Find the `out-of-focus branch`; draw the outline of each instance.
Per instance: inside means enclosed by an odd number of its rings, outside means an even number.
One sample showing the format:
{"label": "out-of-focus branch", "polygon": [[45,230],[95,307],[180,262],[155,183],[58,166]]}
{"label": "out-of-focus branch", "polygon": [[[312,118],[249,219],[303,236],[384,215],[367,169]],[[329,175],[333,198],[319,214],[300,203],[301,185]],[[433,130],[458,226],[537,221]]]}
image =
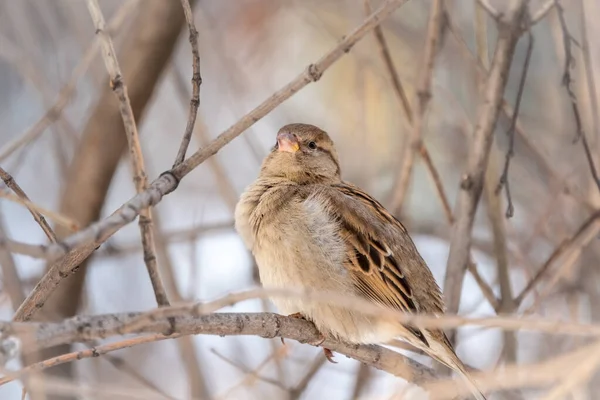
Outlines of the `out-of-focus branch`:
{"label": "out-of-focus branch", "polygon": [[499,24],[499,37],[484,92],[483,104],[480,109],[474,134],[469,149],[467,163],[461,179],[455,214],[456,220],[453,230],[444,285],[444,291],[449,312],[456,313],[458,309],[464,276],[469,259],[471,243],[471,234],[476,211],[483,187],[483,182],[494,131],[502,103],[503,94],[516,44],[521,32],[521,25],[526,9],[527,0],[512,0],[506,15]]}
{"label": "out-of-focus branch", "polygon": [[3,283],[3,288],[8,294],[14,310],[16,310],[25,298],[25,294],[17,269],[15,261],[11,253],[7,248],[5,244],[7,237],[4,224],[4,216],[0,209],[0,265],[2,273]]}
{"label": "out-of-focus branch", "polygon": [[[72,274],[79,264],[89,257],[92,252],[122,227],[132,222],[139,214],[141,209],[158,204],[164,196],[176,189],[179,181],[195,168],[217,152],[232,140],[283,102],[310,83],[317,81],[326,70],[345,54],[363,37],[407,0],[387,0],[382,6],[330,51],[314,64],[309,65],[303,73],[272,95],[206,146],[198,150],[188,159],[173,169],[164,173],[151,184],[149,188],[124,204],[110,216],[69,237],[54,245],[43,247],[45,256],[50,260],[57,261],[36,286],[19,309],[15,320],[28,319],[36,309],[42,307],[50,295],[66,276]],[[155,28],[159,23],[147,25]]]}
{"label": "out-of-focus branch", "polygon": [[79,224],[70,218],[31,202],[28,198],[12,194],[7,191],[0,191],[0,198],[2,198],[22,205],[43,217],[44,216],[65,228],[71,233],[76,232],[79,228]]}
{"label": "out-of-focus branch", "polygon": [[180,335],[174,334],[169,336],[165,336],[161,334],[153,334],[155,335],[141,336],[135,338],[127,339],[104,345],[96,346],[89,349],[72,352],[54,357],[38,362],[29,365],[20,370],[7,374],[0,379],[0,386],[32,373],[40,371],[63,364],[77,361],[82,359],[98,357],[107,353],[142,344],[147,343],[155,342],[166,339],[175,339]]}
{"label": "out-of-focus branch", "polygon": [[198,45],[198,32],[195,26],[193,13],[190,4],[189,0],[181,0],[182,5],[188,27],[189,35],[189,41],[191,46],[192,58],[193,59],[192,66],[193,73],[192,78],[192,97],[190,101],[188,120],[181,144],[173,166],[180,164],[185,159],[185,155],[189,146],[195,123],[200,102],[200,88],[202,81],[200,70],[200,61]]}
{"label": "out-of-focus branch", "polygon": [[[127,139],[122,120],[110,85],[104,85],[95,106],[90,112],[68,172],[68,178],[60,202],[60,214],[68,216],[84,227],[97,220],[100,216],[110,184],[117,166],[127,146]],[[179,3],[159,0],[144,0],[144,6],[135,8],[135,16],[130,26],[131,30],[124,39],[119,58],[123,77],[128,81],[128,90],[134,117],[139,120],[152,95],[161,74],[170,57],[185,20]],[[87,269],[85,261],[97,246],[92,244],[84,249],[72,252],[66,257],[50,258],[45,276],[52,276],[54,280],[48,286],[48,281],[38,282],[12,318],[16,321],[30,320],[43,306],[43,312],[34,317],[39,319],[66,318],[75,314],[79,308]],[[49,349],[42,354],[26,361],[30,363],[70,352],[70,348],[62,347],[55,349]],[[49,371],[72,378],[69,363]],[[59,240],[72,233],[58,226],[56,232]],[[129,2],[121,7],[133,7],[139,2]],[[47,288],[56,288],[60,283],[60,288],[52,293]],[[73,78],[72,82],[73,90],[77,80]],[[100,48],[97,38],[94,46]],[[43,300],[37,295],[44,292]]]}
{"label": "out-of-focus branch", "polygon": [[[289,400],[295,400],[300,399],[302,395],[306,390],[308,386],[311,381],[319,371],[325,364],[327,360],[323,353],[319,353],[313,361],[310,366],[308,370],[296,386],[293,387],[290,391]],[[365,365],[366,364],[361,364],[361,367]]]}
{"label": "out-of-focus branch", "polygon": [[[374,28],[374,35],[379,48],[380,54],[390,78],[397,98],[402,107],[404,114],[408,121],[412,124],[413,118],[413,114],[411,106],[401,81],[397,70],[394,65],[382,28],[380,25]],[[372,13],[371,0],[364,0],[364,9],[367,16]]]}
{"label": "out-of-focus branch", "polygon": [[[582,122],[577,99],[574,91],[571,85],[572,83],[571,70],[574,66],[574,58],[572,52],[572,44],[574,40],[568,29],[564,15],[564,11],[558,0],[556,0],[555,4],[562,33],[563,44],[565,55],[564,68],[562,81],[570,101],[574,119],[576,131],[574,142],[581,141],[593,180],[600,192],[600,177],[596,168],[594,160]],[[595,92],[595,87],[589,90]]]}
{"label": "out-of-focus branch", "polygon": [[11,175],[7,172],[0,166],[0,177],[6,185],[8,187],[20,198],[26,202],[25,205],[35,220],[51,242],[56,242],[57,240],[56,234],[47,222],[43,215],[40,214],[37,210],[30,206],[30,201],[28,197]]}
{"label": "out-of-focus branch", "polygon": [[[511,313],[514,309],[509,270],[509,265],[506,232],[502,211],[501,199],[495,189],[494,184],[498,179],[497,163],[499,151],[496,146],[491,149],[489,162],[484,181],[484,194],[487,204],[488,217],[492,227],[494,253],[496,257],[497,273],[500,289],[500,299],[496,309],[496,313]],[[480,62],[487,67],[489,51],[487,37],[488,33],[486,20],[481,8],[477,7],[475,19],[475,32],[477,39],[477,52]],[[505,331],[503,335],[504,342],[503,357],[507,362],[514,363],[516,359],[517,342],[514,333]],[[484,76],[478,74],[478,86],[482,91],[485,81]]]}
{"label": "out-of-focus branch", "polygon": [[[197,354],[197,350],[192,337],[188,336],[183,336],[177,340],[177,345],[180,352],[182,363],[186,370],[189,387],[189,395],[192,398],[205,399],[210,400],[211,396],[208,390],[204,374]],[[156,244],[157,256],[164,274],[166,287],[169,295],[176,304],[185,301],[177,285],[175,273],[175,267],[169,254],[168,244],[161,235],[163,231],[158,212],[155,216],[155,226],[157,242]]]}
{"label": "out-of-focus branch", "polygon": [[390,205],[391,210],[395,215],[399,215],[412,177],[413,168],[417,152],[422,148],[422,137],[425,121],[425,116],[431,97],[431,84],[434,66],[435,57],[440,37],[441,27],[444,18],[441,0],[434,0],[432,4],[428,26],[426,42],[416,98],[413,103],[415,107],[415,112],[413,113],[412,126],[409,143],[403,156],[403,160],[400,172],[395,186],[395,192]]}
{"label": "out-of-focus branch", "polygon": [[592,232],[592,238],[600,229],[600,211],[597,211],[585,221],[575,233],[570,237],[562,242],[553,252],[544,264],[538,270],[532,279],[528,282],[526,286],[515,299],[516,303],[520,304],[527,295],[543,278],[554,264],[556,260],[560,259],[563,255],[573,251],[582,246],[580,239],[587,236]]}
{"label": "out-of-focus branch", "polygon": [[[0,150],[0,161],[2,161],[23,145],[32,141],[39,137],[46,129],[51,124],[58,119],[69,102],[75,93],[76,85],[78,81],[90,67],[100,47],[98,39],[94,41],[86,51],[78,65],[74,69],[68,82],[60,91],[52,107],[45,113],[43,117],[22,135],[5,144]],[[139,0],[129,0],[121,6],[110,21],[107,27],[107,30],[111,35],[118,31],[137,4]]]}
{"label": "out-of-focus branch", "polygon": [[[110,86],[119,101],[119,109],[124,126],[129,148],[129,153],[134,171],[134,181],[137,194],[148,188],[148,183],[139,136],[131,103],[116,55],[112,40],[106,31],[104,17],[96,0],[88,0],[87,5],[96,30],[96,34],[101,38],[102,55],[110,78]],[[169,301],[160,276],[156,259],[155,250],[154,232],[152,228],[152,214],[149,208],[140,209],[139,224],[145,263],[153,288],[158,306],[169,305]]]}

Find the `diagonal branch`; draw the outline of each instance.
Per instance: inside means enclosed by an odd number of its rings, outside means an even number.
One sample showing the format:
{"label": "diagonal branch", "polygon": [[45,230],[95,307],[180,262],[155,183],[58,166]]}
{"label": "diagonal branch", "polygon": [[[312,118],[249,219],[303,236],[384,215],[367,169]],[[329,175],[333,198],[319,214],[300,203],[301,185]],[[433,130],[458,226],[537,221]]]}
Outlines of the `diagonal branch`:
{"label": "diagonal branch", "polygon": [[193,73],[192,78],[192,97],[190,101],[189,114],[185,132],[177,155],[173,166],[176,166],[184,161],[186,153],[190,143],[200,103],[200,88],[202,81],[200,70],[200,60],[198,46],[198,32],[195,26],[193,13],[190,5],[189,0],[181,0],[182,5],[188,27],[189,35],[189,41],[191,46],[193,63],[192,64]]}
{"label": "diagonal branch", "polygon": [[[142,192],[148,188],[147,176],[145,170],[144,161],[134,116],[127,90],[116,56],[112,41],[105,29],[105,20],[96,0],[87,0],[88,8],[96,28],[96,33],[100,38],[103,58],[110,77],[110,85],[119,102],[119,109],[124,124],[129,146],[129,151],[135,175],[134,180],[137,193]],[[151,212],[149,208],[140,209],[139,226],[142,240],[144,259],[153,288],[158,306],[170,305],[160,277],[156,260],[154,236]]]}
{"label": "diagonal branch", "polygon": [[[51,124],[58,119],[76,91],[76,84],[92,64],[99,49],[99,40],[95,40],[92,45],[88,48],[73,71],[68,82],[60,91],[55,101],[50,109],[46,112],[44,116],[22,135],[5,144],[0,150],[0,161],[2,161],[22,146],[39,137],[46,129]],[[129,0],[122,5],[114,15],[107,26],[107,31],[112,34],[118,31],[131,13],[136,7],[138,0]]]}
{"label": "diagonal branch", "polygon": [[483,188],[483,182],[494,131],[502,103],[503,95],[515,47],[521,31],[521,25],[526,8],[527,0],[512,0],[506,18],[499,22],[499,37],[484,92],[483,104],[479,111],[476,128],[470,145],[466,167],[462,175],[455,213],[456,221],[453,230],[444,285],[444,292],[447,298],[447,305],[450,312],[454,314],[458,311],[464,276],[469,259],[471,243],[471,234],[477,207]]}
{"label": "diagonal branch", "polygon": [[[42,307],[50,295],[65,277],[69,276],[83,260],[87,259],[92,252],[122,227],[132,222],[140,213],[142,209],[158,204],[164,196],[175,190],[180,180],[231,141],[279,105],[309,84],[317,81],[326,70],[345,54],[362,38],[408,0],[387,0],[383,5],[331,50],[315,63],[308,66],[305,71],[272,95],[206,146],[196,151],[192,156],[175,168],[164,173],[145,190],[128,201],[108,217],[68,237],[55,245],[45,246],[35,246],[37,254],[41,253],[49,260],[58,261],[41,279],[18,310],[14,318],[20,320],[29,318],[37,309]],[[11,241],[6,244],[11,249]]]}

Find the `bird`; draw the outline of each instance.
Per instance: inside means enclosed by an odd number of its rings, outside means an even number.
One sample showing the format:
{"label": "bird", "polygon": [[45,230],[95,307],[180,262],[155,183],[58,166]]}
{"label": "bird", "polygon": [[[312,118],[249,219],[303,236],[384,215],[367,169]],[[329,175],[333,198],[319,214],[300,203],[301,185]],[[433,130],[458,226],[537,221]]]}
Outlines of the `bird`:
{"label": "bird", "polygon": [[[333,141],[327,132],[313,125],[301,123],[284,125],[277,133],[275,144],[263,161],[258,178],[245,189],[235,208],[235,228],[255,259],[263,288],[296,290],[300,288],[356,296],[382,307],[411,314],[425,313],[441,316],[445,310],[442,292],[403,224],[379,202],[360,188],[342,179],[339,160]],[[411,344],[461,375],[477,400],[486,400],[441,329],[423,329],[401,324],[392,317],[364,313],[338,303],[319,301],[298,297],[275,296],[270,299],[281,313],[310,320],[323,336],[354,344],[384,344],[400,338]],[[324,348],[325,353],[331,361],[331,352]]]}

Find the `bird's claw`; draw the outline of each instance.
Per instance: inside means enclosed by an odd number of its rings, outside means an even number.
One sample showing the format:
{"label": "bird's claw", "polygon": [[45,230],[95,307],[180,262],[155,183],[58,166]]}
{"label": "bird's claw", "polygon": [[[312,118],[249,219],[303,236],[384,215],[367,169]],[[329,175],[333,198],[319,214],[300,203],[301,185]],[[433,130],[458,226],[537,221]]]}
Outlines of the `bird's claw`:
{"label": "bird's claw", "polygon": [[332,363],[336,364],[339,363],[332,358],[334,358],[334,354],[333,353],[330,349],[326,348],[323,348],[323,350],[324,354],[328,361]]}

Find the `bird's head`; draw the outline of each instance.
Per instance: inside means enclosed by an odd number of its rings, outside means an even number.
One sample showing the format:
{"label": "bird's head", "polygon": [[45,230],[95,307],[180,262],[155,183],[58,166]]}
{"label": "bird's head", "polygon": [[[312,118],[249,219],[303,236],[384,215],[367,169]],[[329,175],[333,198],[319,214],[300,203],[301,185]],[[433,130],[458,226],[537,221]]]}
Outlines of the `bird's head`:
{"label": "bird's head", "polygon": [[341,180],[339,163],[333,141],[326,132],[311,124],[288,124],[281,128],[277,134],[277,141],[270,153],[264,160],[260,174],[265,177],[282,177],[299,184],[339,182]]}

